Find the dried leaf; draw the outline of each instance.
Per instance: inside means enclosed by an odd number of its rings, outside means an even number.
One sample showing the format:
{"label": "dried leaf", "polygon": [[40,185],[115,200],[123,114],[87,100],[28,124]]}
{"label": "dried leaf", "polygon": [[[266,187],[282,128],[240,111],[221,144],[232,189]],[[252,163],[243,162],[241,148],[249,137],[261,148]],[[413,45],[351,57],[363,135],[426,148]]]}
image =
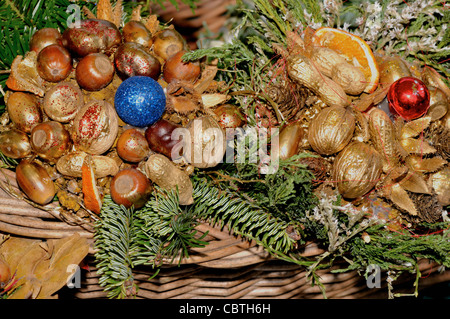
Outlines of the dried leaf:
{"label": "dried leaf", "polygon": [[118,28],[121,24],[122,20],[123,8],[122,4],[122,0],[118,0],[115,5],[113,11],[113,20],[114,23]]}
{"label": "dried leaf", "polygon": [[400,143],[403,148],[409,153],[414,154],[431,154],[436,152],[436,149],[429,144],[429,143],[422,139],[418,139],[406,138],[408,139],[404,139],[400,140]]}
{"label": "dried leaf", "polygon": [[33,51],[26,52],[24,59],[21,55],[16,56],[12,63],[11,68],[11,72],[5,84],[12,90],[17,91],[24,91],[33,93],[41,97],[43,97],[45,93],[44,86],[44,81],[39,75],[37,71],[36,65],[37,61],[37,53]]}
{"label": "dried leaf", "polygon": [[406,158],[406,163],[414,170],[418,172],[427,173],[435,172],[440,169],[447,164],[447,161],[442,158],[443,157],[423,158],[422,156],[418,155],[411,155]]}
{"label": "dried leaf", "polygon": [[430,190],[424,178],[419,174],[415,172],[410,170],[406,176],[406,177],[402,179],[399,183],[405,190],[416,193],[430,194]]}
{"label": "dried leaf", "polygon": [[145,23],[146,28],[150,31],[152,35],[153,35],[160,30],[160,24],[157,15],[150,15]]}
{"label": "dried leaf", "polygon": [[389,198],[395,205],[411,214],[412,215],[417,215],[417,210],[413,202],[406,191],[397,183],[396,183],[390,187],[390,193]]}
{"label": "dried leaf", "polygon": [[97,19],[100,19],[109,21],[113,23],[114,23],[113,13],[112,6],[110,0],[99,0],[97,6]]}
{"label": "dried leaf", "polygon": [[141,9],[142,5],[137,5],[132,11],[131,17],[130,20],[135,21],[141,21]]}
{"label": "dried leaf", "polygon": [[69,265],[73,264],[78,265],[85,257],[88,253],[89,249],[89,243],[76,232],[74,235],[60,239],[55,239],[44,242],[40,240],[34,240],[19,238],[9,238],[0,246],[0,253],[3,255],[18,279],[14,287],[21,287],[15,291],[14,288],[8,297],[12,299],[39,298],[53,298],[53,294],[63,287],[66,283],[69,275],[67,271]]}
{"label": "dried leaf", "polygon": [[209,108],[225,103],[231,97],[225,94],[215,93],[211,93],[213,94],[202,94],[202,101],[203,105],[206,109]]}
{"label": "dried leaf", "polygon": [[90,9],[85,6],[83,6],[82,10],[84,15],[85,15],[87,19],[95,19],[97,18],[94,13],[91,12]]}
{"label": "dried leaf", "polygon": [[400,139],[415,137],[419,135],[421,133],[430,125],[431,121],[431,117],[427,116],[414,120],[407,123],[402,127],[401,132],[401,134]]}

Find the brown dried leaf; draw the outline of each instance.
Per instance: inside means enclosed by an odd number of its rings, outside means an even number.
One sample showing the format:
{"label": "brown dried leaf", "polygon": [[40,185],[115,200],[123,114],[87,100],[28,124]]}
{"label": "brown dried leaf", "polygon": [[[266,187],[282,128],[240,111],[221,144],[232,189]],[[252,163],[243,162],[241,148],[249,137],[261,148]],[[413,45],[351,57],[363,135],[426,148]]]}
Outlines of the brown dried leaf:
{"label": "brown dried leaf", "polygon": [[396,183],[390,187],[390,191],[389,198],[393,203],[401,209],[406,211],[410,214],[415,216],[416,214],[417,216],[417,210],[413,202],[406,191],[397,183]]}
{"label": "brown dried leaf", "polygon": [[442,158],[443,157],[423,158],[422,156],[418,155],[411,155],[406,158],[406,163],[414,170],[418,172],[427,173],[435,172],[447,164],[447,161]]}
{"label": "brown dried leaf", "polygon": [[30,51],[26,53],[24,58],[20,55],[16,56],[11,66],[11,72],[5,84],[12,90],[17,91],[24,91],[33,93],[41,97],[43,97],[45,93],[44,86],[44,81],[39,75],[36,68],[37,59],[37,55],[35,51]]}
{"label": "brown dried leaf", "polygon": [[97,18],[94,13],[91,12],[90,9],[85,6],[83,6],[82,10],[84,15],[85,15],[87,19],[97,19]]}
{"label": "brown dried leaf", "polygon": [[431,117],[427,116],[408,122],[402,126],[400,136],[401,139],[415,137],[422,133],[430,124],[431,122]]}
{"label": "brown dried leaf", "polygon": [[122,4],[122,0],[118,0],[115,5],[113,11],[113,22],[118,28],[121,24],[122,20],[123,8]]}
{"label": "brown dried leaf", "polygon": [[131,19],[129,20],[136,21],[141,21],[141,9],[142,5],[140,5],[136,6],[133,10],[131,15]]}
{"label": "brown dried leaf", "polygon": [[150,15],[145,23],[146,28],[149,30],[152,35],[153,35],[160,30],[160,24],[157,15]]}
{"label": "brown dried leaf", "polygon": [[436,149],[429,144],[429,143],[422,139],[405,138],[407,139],[405,139],[400,140],[401,147],[402,146],[408,153],[415,154],[431,154],[436,152]]}
{"label": "brown dried leaf", "polygon": [[430,194],[431,193],[426,181],[425,180],[420,174],[413,171],[409,171],[405,178],[404,178],[398,183],[406,190],[416,193]]}
{"label": "brown dried leaf", "polygon": [[114,23],[113,13],[112,6],[110,0],[99,0],[97,6],[97,19],[100,19],[109,21],[113,23]]}

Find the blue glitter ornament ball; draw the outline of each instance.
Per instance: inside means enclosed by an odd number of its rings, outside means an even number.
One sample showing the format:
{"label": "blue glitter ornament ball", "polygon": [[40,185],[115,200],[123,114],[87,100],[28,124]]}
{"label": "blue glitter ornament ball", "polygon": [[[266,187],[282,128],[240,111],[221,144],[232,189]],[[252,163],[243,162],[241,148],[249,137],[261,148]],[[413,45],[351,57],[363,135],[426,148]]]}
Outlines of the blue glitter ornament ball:
{"label": "blue glitter ornament ball", "polygon": [[121,83],[116,92],[114,101],[116,112],[122,121],[130,125],[138,127],[145,127],[151,125],[161,118],[166,106],[166,99],[164,90],[158,82],[147,76],[134,76],[127,79]]}

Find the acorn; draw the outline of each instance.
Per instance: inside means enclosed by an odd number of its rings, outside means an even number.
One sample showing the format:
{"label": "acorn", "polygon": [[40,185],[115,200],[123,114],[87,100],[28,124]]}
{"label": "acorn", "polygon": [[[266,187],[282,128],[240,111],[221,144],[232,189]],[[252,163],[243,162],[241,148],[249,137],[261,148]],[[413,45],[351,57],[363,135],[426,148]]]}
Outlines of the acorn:
{"label": "acorn", "polygon": [[299,150],[299,146],[301,141],[303,137],[303,128],[300,122],[294,122],[282,128],[279,135],[279,147],[280,153],[279,155],[281,159],[287,159],[297,154]]}
{"label": "acorn", "polygon": [[121,45],[117,50],[115,54],[114,63],[119,76],[123,79],[137,75],[148,76],[156,80],[158,79],[161,72],[161,64],[155,56],[147,51],[141,44],[130,42]]}
{"label": "acorn", "polygon": [[47,81],[52,82],[59,82],[67,78],[72,70],[72,58],[68,50],[61,46],[56,44],[53,44],[46,47],[40,51],[37,57],[37,66],[36,64],[37,71],[40,77]]}
{"label": "acorn", "polygon": [[182,50],[168,58],[164,64],[163,69],[163,77],[166,82],[169,83],[175,80],[185,81],[190,82],[195,82],[199,78],[201,71],[200,63],[198,61],[190,62],[183,62],[182,58],[186,51]]}
{"label": "acorn", "polygon": [[64,123],[68,122],[74,118],[83,105],[83,94],[79,87],[69,82],[61,82],[56,85],[46,92],[43,101],[43,109],[47,116],[53,120]]}
{"label": "acorn", "polygon": [[37,97],[31,93],[17,92],[13,92],[8,98],[6,103],[8,112],[10,119],[15,125],[18,129],[26,133],[30,132],[32,127],[42,121],[42,117]]}
{"label": "acorn", "polygon": [[182,36],[175,29],[171,28],[167,28],[156,33],[153,38],[153,52],[165,62],[168,58],[182,50],[186,50],[187,46],[186,42]]}
{"label": "acorn", "polygon": [[153,43],[151,32],[147,29],[143,23],[139,21],[132,20],[127,22],[123,28],[122,33],[124,42],[131,42],[139,44],[146,48],[150,48]]}
{"label": "acorn", "polygon": [[169,158],[175,159],[179,157],[179,154],[174,154],[176,158],[173,158],[172,153],[173,147],[180,141],[177,139],[173,139],[172,134],[175,129],[180,128],[180,126],[164,119],[160,119],[155,123],[147,128],[145,132],[145,136],[151,150],[158,153],[162,154]]}
{"label": "acorn", "polygon": [[24,159],[16,166],[16,177],[18,185],[27,196],[34,202],[41,205],[45,205],[51,202],[56,193],[55,186],[47,171],[43,166],[32,159]]}
{"label": "acorn", "polygon": [[110,187],[111,197],[116,204],[123,205],[127,208],[134,206],[135,210],[143,207],[148,200],[153,189],[149,180],[145,174],[134,168],[128,168],[121,171],[112,178]]}
{"label": "acorn", "polygon": [[62,46],[62,36],[58,29],[54,28],[44,28],[35,32],[32,37],[29,44],[30,51],[34,51],[34,52],[38,53],[44,48],[50,45],[55,44]]}
{"label": "acorn", "polygon": [[30,139],[32,148],[37,155],[44,159],[52,161],[57,159],[69,151],[72,144],[70,138],[69,132],[64,127],[61,123],[54,121],[47,121],[49,122],[44,122],[37,125],[32,129]]}
{"label": "acorn", "polygon": [[66,48],[76,56],[83,57],[91,53],[104,53],[108,55],[112,54],[114,50],[122,41],[122,35],[116,26],[111,22],[99,19],[87,19],[79,21],[79,26],[75,26],[67,29],[63,32],[63,43]]}
{"label": "acorn", "polygon": [[27,134],[23,132],[16,129],[11,129],[1,133],[0,136],[0,151],[6,156],[10,158],[17,159],[26,157],[30,155],[32,150],[29,138]]}
{"label": "acorn", "polygon": [[88,91],[97,91],[102,89],[108,85],[112,80],[115,72],[113,63],[109,59],[105,54],[101,53],[92,53],[85,56],[78,64],[76,68],[76,80],[80,87]]}
{"label": "acorn", "polygon": [[138,129],[131,128],[124,131],[118,138],[116,146],[117,152],[120,157],[126,161],[133,162],[139,162],[145,159],[148,155],[150,150],[149,145],[144,135]]}
{"label": "acorn", "polygon": [[71,132],[71,137],[74,144],[77,149],[95,155],[99,155],[110,149],[116,139],[118,132],[118,117],[113,106],[106,101],[92,100],[81,108],[74,120]]}

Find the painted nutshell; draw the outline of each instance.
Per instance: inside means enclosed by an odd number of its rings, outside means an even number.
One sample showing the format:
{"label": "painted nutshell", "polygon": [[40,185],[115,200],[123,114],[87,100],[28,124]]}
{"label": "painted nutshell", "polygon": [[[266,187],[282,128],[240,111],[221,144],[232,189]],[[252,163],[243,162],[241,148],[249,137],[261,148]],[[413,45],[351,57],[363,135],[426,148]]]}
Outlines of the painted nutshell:
{"label": "painted nutshell", "polygon": [[118,118],[112,105],[105,101],[93,100],[81,108],[74,120],[71,134],[72,140],[77,149],[94,155],[99,155],[110,149],[116,139],[118,132]]}
{"label": "painted nutshell", "polygon": [[166,98],[165,93],[161,85],[150,77],[142,76],[134,76],[127,79],[121,83],[116,92],[114,101],[116,112],[122,121],[133,126],[140,127],[146,127],[154,123],[161,118],[166,106]]}
{"label": "painted nutshell", "polygon": [[79,87],[69,82],[61,82],[46,92],[43,102],[43,107],[44,111],[48,117],[55,121],[65,123],[75,118],[76,115],[83,105],[83,95]]}
{"label": "painted nutshell", "polygon": [[355,128],[355,118],[349,110],[345,108],[337,106],[328,107],[320,111],[316,118],[313,119],[309,127],[308,134],[308,140],[312,148],[321,155],[329,155],[334,154],[342,150],[350,141],[353,136]]}
{"label": "painted nutshell", "polygon": [[122,35],[116,26],[112,23],[108,21],[99,19],[87,19],[80,21],[79,26],[74,26],[65,30],[62,36],[63,38],[63,45],[76,55],[81,57],[91,53],[104,53],[108,55],[112,53],[114,48],[116,48],[122,42]]}
{"label": "painted nutshell", "polygon": [[367,144],[362,142],[353,142],[345,147],[337,156],[333,164],[332,173],[332,178],[335,182],[340,193],[345,198],[354,199],[362,196],[369,192],[378,182],[382,172],[382,164],[381,157],[377,151],[374,148]]}
{"label": "painted nutshell", "polygon": [[141,45],[137,43],[129,42],[121,45],[116,51],[114,61],[117,72],[123,80],[132,76],[148,76],[155,80],[157,80],[161,72],[161,65],[158,59],[154,55],[150,53]]}

